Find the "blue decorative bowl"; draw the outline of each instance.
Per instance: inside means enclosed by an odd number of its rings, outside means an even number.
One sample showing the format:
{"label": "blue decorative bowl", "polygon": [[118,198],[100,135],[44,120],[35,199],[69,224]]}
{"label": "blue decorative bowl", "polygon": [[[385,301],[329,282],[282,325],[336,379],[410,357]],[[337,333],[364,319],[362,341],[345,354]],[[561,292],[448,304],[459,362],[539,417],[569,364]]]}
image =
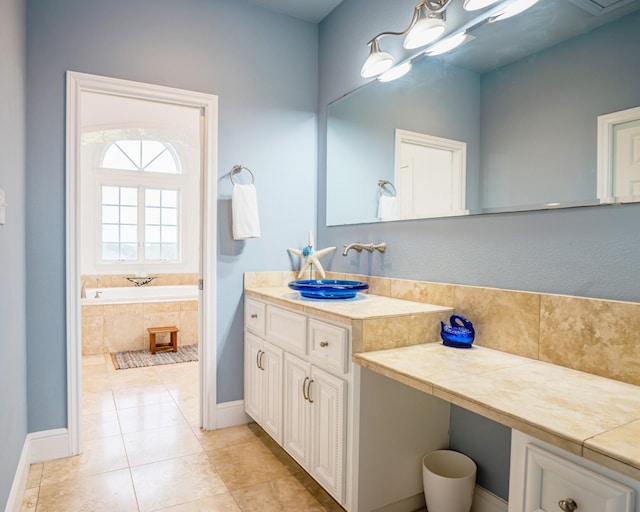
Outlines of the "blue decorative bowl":
{"label": "blue decorative bowl", "polygon": [[340,300],[354,298],[358,292],[368,289],[369,285],[363,282],[347,280],[339,280],[324,279],[320,280],[299,280],[291,282],[287,285],[292,289],[298,291],[302,297],[311,299]]}

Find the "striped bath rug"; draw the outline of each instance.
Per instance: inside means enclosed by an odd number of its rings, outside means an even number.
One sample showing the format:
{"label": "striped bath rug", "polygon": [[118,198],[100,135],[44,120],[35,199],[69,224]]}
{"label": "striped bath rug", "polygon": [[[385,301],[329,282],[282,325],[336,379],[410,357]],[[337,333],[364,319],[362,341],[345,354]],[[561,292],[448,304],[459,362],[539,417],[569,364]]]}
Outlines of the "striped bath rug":
{"label": "striped bath rug", "polygon": [[194,361],[198,361],[198,344],[190,345],[178,346],[178,352],[166,351],[159,351],[154,355],[147,349],[131,351],[116,352],[110,354],[115,368],[118,369],[125,369],[187,362]]}

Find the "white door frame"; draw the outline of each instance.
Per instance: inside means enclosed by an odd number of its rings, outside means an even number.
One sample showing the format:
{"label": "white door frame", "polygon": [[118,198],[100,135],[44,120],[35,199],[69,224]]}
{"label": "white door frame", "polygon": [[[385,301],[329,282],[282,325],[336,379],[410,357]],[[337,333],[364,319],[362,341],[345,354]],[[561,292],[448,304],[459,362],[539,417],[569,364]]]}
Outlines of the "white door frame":
{"label": "white door frame", "polygon": [[613,163],[613,135],[615,126],[624,123],[640,119],[640,106],[604,115],[598,116],[597,121],[597,196],[601,204],[613,203],[616,199],[613,192],[613,176],[614,172]]}
{"label": "white door frame", "polygon": [[217,137],[218,98],[214,95],[69,71],[65,74],[67,78],[66,115],[66,288],[67,324],[67,395],[69,456],[81,453],[82,397],[81,381],[80,282],[80,148],[81,92],[101,93],[201,108],[201,195],[200,294],[199,323],[200,421],[202,427],[207,430],[216,429],[216,407],[217,403],[216,384],[216,285],[217,169],[216,165]]}

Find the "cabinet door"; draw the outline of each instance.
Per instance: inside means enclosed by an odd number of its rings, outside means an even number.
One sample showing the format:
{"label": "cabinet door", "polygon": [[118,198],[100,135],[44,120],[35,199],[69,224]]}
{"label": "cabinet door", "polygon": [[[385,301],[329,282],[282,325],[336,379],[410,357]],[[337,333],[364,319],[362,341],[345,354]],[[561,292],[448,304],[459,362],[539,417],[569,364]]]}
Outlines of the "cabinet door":
{"label": "cabinet door", "polygon": [[263,372],[263,392],[262,425],[266,432],[269,433],[278,444],[282,445],[282,424],[283,412],[282,407],[283,355],[283,351],[267,342],[265,342],[263,346],[264,355],[260,361]]}
{"label": "cabinet door", "polygon": [[309,403],[305,397],[306,391],[310,378],[310,368],[309,364],[290,354],[285,352],[284,361],[284,440],[283,447],[303,468],[308,469],[310,448],[309,439],[310,417]]}
{"label": "cabinet door", "polygon": [[311,369],[311,383],[309,387],[309,400],[311,404],[312,418],[312,448],[310,472],[329,493],[341,503],[344,498],[344,449],[346,429],[345,418],[346,382],[315,367]]}
{"label": "cabinet door", "polygon": [[259,360],[261,356],[263,343],[261,339],[249,333],[245,333],[245,340],[244,371],[244,390],[245,410],[247,414],[253,418],[256,422],[261,423],[262,417],[261,413],[263,396],[262,375],[262,371],[259,366]]}

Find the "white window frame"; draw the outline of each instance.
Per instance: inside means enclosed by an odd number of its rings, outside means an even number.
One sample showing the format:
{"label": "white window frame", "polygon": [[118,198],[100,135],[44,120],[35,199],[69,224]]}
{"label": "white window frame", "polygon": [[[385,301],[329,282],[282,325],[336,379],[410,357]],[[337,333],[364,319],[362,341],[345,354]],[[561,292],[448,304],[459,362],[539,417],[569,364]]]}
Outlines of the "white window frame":
{"label": "white window frame", "polygon": [[[91,242],[83,245],[83,267],[81,271],[83,275],[100,274],[155,273],[198,273],[198,253],[199,233],[195,227],[199,222],[199,203],[199,173],[191,172],[179,147],[171,146],[171,150],[176,157],[181,174],[112,169],[100,167],[102,156],[110,142],[106,142],[103,148],[94,154],[95,165],[84,181],[83,190],[87,201],[97,206],[87,219],[83,219],[83,239]],[[101,185],[155,188],[178,190],[179,196],[178,230],[179,258],[173,261],[102,261],[101,234],[102,230],[101,215]],[[139,203],[138,220],[144,216]],[[143,243],[139,238],[138,243]]]}
{"label": "white window frame", "polygon": [[[178,266],[184,264],[185,220],[184,207],[187,203],[184,196],[189,194],[186,190],[188,184],[186,176],[182,174],[170,174],[135,171],[124,171],[111,169],[99,168],[94,170],[95,182],[95,203],[101,207],[102,186],[109,186],[138,188],[138,260],[114,261],[102,259],[102,213],[96,213],[94,221],[96,235],[94,243],[94,259],[96,270],[104,269],[116,266],[119,270],[124,266],[138,266],[139,270],[150,265],[160,265],[170,267]],[[163,261],[142,259],[141,256],[144,252],[145,210],[144,193],[145,189],[156,189],[175,190],[178,194],[178,222],[177,226],[178,234],[178,256],[177,260]]]}

